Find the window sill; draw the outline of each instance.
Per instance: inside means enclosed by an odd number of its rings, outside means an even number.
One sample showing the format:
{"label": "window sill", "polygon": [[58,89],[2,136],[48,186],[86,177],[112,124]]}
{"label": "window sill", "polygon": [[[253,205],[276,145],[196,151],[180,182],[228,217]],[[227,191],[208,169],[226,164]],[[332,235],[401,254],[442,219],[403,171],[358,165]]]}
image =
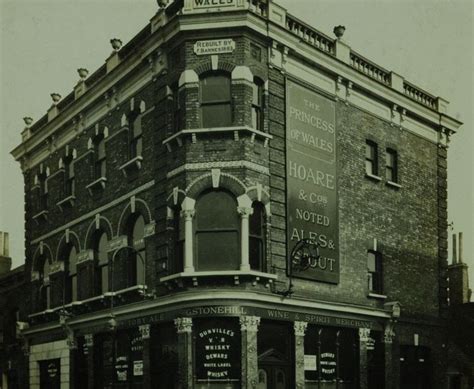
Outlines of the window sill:
{"label": "window sill", "polygon": [[387,296],[385,295],[369,292],[368,295],[369,298],[371,298],[383,300],[387,299]]}
{"label": "window sill", "polygon": [[130,160],[118,168],[123,171],[123,173],[126,178],[128,175],[141,169],[142,165],[143,158],[142,156],[138,156]]}
{"label": "window sill", "polygon": [[87,185],[86,187],[89,191],[92,196],[92,194],[93,192],[99,190],[104,190],[107,179],[105,177],[101,177]]}
{"label": "window sill", "polygon": [[71,196],[68,196],[56,203],[57,206],[62,210],[63,207],[73,207],[76,197],[73,195],[69,195]]}
{"label": "window sill", "polygon": [[160,278],[160,282],[164,283],[168,285],[171,283],[175,283],[182,287],[183,281],[190,280],[192,281],[193,286],[198,286],[198,278],[226,277],[233,278],[235,285],[240,285],[240,278],[248,278],[252,279],[252,284],[255,285],[261,280],[265,281],[265,284],[269,284],[276,280],[277,276],[273,274],[250,270],[248,271],[233,270],[229,271],[219,271],[185,272],[178,273]]}
{"label": "window sill", "polygon": [[399,184],[395,182],[391,181],[387,181],[386,184],[388,186],[389,186],[399,189],[403,187]]}
{"label": "window sill", "polygon": [[365,177],[371,180],[373,180],[379,182],[383,179],[379,176],[368,173],[365,173]]}
{"label": "window sill", "polygon": [[167,138],[162,142],[167,148],[170,153],[171,151],[174,140],[178,146],[181,147],[183,143],[183,139],[187,136],[191,136],[192,143],[197,143],[198,135],[203,134],[232,133],[235,141],[239,141],[241,132],[250,134],[251,141],[254,142],[255,138],[259,138],[263,139],[264,147],[267,147],[269,140],[274,138],[269,134],[252,128],[247,126],[237,126],[235,127],[220,127],[208,128],[190,129],[182,130],[175,134]]}
{"label": "window sill", "polygon": [[36,214],[32,217],[38,224],[43,221],[46,221],[48,217],[48,212],[47,210],[43,210]]}

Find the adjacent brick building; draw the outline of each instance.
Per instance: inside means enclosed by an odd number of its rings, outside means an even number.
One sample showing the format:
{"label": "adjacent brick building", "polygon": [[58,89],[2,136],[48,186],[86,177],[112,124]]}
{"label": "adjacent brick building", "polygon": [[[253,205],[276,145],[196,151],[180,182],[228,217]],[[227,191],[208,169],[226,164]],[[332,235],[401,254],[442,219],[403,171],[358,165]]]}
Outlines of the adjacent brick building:
{"label": "adjacent brick building", "polygon": [[335,27],[335,40],[297,19],[271,0],[184,0],[162,6],[147,26],[123,47],[117,38],[111,41],[114,50],[102,67],[91,74],[79,68],[80,81],[68,97],[52,94],[53,103],[46,116],[34,123],[27,117],[22,144],[13,151],[25,174],[26,275],[31,289],[29,328],[21,332],[29,347],[29,385],[33,388],[205,388],[444,388],[449,383],[446,355],[447,281],[447,139],[462,124],[447,114],[448,103],[359,55],[343,39],[344,27]]}

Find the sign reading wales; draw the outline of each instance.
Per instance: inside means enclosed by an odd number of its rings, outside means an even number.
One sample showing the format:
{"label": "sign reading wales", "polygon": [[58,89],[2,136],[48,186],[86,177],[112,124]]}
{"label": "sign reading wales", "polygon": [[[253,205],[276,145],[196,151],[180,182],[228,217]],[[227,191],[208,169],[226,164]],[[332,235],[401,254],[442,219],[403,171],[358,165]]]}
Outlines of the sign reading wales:
{"label": "sign reading wales", "polygon": [[287,103],[286,107],[287,123],[286,140],[287,156],[287,243],[289,256],[297,242],[303,239],[311,239],[319,244],[320,259],[313,258],[308,269],[303,270],[293,269],[293,276],[302,278],[331,283],[339,283],[338,219],[337,195],[335,103],[319,94],[291,81],[287,81]]}

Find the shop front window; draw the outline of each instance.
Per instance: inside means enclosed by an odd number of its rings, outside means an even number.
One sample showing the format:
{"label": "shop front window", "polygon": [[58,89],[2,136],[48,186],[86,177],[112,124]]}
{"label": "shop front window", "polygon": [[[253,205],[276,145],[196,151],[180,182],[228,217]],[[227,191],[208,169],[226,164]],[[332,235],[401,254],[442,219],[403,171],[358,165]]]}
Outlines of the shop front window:
{"label": "shop front window", "polygon": [[220,270],[235,270],[239,269],[240,263],[240,222],[237,210],[237,203],[233,196],[228,192],[221,190],[212,190],[206,192],[197,200],[196,207],[196,250],[197,254],[196,267],[197,271]]}
{"label": "shop front window", "polygon": [[305,379],[307,388],[319,388],[322,384],[325,388],[332,389],[340,388],[349,389],[356,389],[358,378],[358,343],[356,335],[356,330],[348,328],[322,327],[313,325],[309,325],[305,335],[304,348],[305,358],[308,362],[307,370],[305,368]]}

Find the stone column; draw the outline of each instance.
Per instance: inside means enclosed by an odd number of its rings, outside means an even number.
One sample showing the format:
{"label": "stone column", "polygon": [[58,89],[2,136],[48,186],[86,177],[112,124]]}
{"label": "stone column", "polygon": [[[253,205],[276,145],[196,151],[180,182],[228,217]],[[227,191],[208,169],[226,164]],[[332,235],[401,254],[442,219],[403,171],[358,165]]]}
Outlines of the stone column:
{"label": "stone column", "polygon": [[241,217],[241,258],[240,271],[250,271],[249,256],[249,218],[253,211],[252,207],[238,207],[238,212]]}
{"label": "stone column", "polygon": [[150,326],[151,325],[148,324],[139,326],[139,329],[141,336],[143,344],[142,358],[143,364],[143,389],[151,389],[151,370],[150,351],[151,347],[150,332]]}
{"label": "stone column", "polygon": [[384,345],[385,371],[385,389],[399,389],[399,376],[398,372],[399,364],[399,356],[397,351],[398,349],[396,342],[395,335],[393,327],[393,323],[390,323],[385,327],[383,341]]}
{"label": "stone column", "polygon": [[370,328],[359,328],[359,388],[367,388],[368,382],[368,368],[367,347],[367,343],[370,338]]}
{"label": "stone column", "polygon": [[294,322],[295,344],[295,377],[296,389],[303,389],[305,386],[305,381],[304,358],[304,338],[308,323],[301,321]]}
{"label": "stone column", "polygon": [[174,320],[178,336],[178,380],[180,389],[193,389],[193,372],[192,333],[192,318],[178,318]]}
{"label": "stone column", "polygon": [[241,389],[254,389],[257,387],[258,379],[258,363],[257,340],[258,327],[260,323],[260,317],[252,316],[240,316],[241,336]]}
{"label": "stone column", "polygon": [[94,375],[98,373],[94,371],[94,338],[92,334],[88,334],[84,335],[84,346],[87,347],[88,352],[87,355],[87,367],[88,375],[87,380],[88,382],[87,387],[88,389],[92,389],[95,387],[94,384]]}
{"label": "stone column", "polygon": [[182,210],[181,213],[185,220],[185,236],[184,259],[184,273],[190,273],[194,272],[193,253],[193,218],[195,214],[195,209],[188,209],[186,210]]}

